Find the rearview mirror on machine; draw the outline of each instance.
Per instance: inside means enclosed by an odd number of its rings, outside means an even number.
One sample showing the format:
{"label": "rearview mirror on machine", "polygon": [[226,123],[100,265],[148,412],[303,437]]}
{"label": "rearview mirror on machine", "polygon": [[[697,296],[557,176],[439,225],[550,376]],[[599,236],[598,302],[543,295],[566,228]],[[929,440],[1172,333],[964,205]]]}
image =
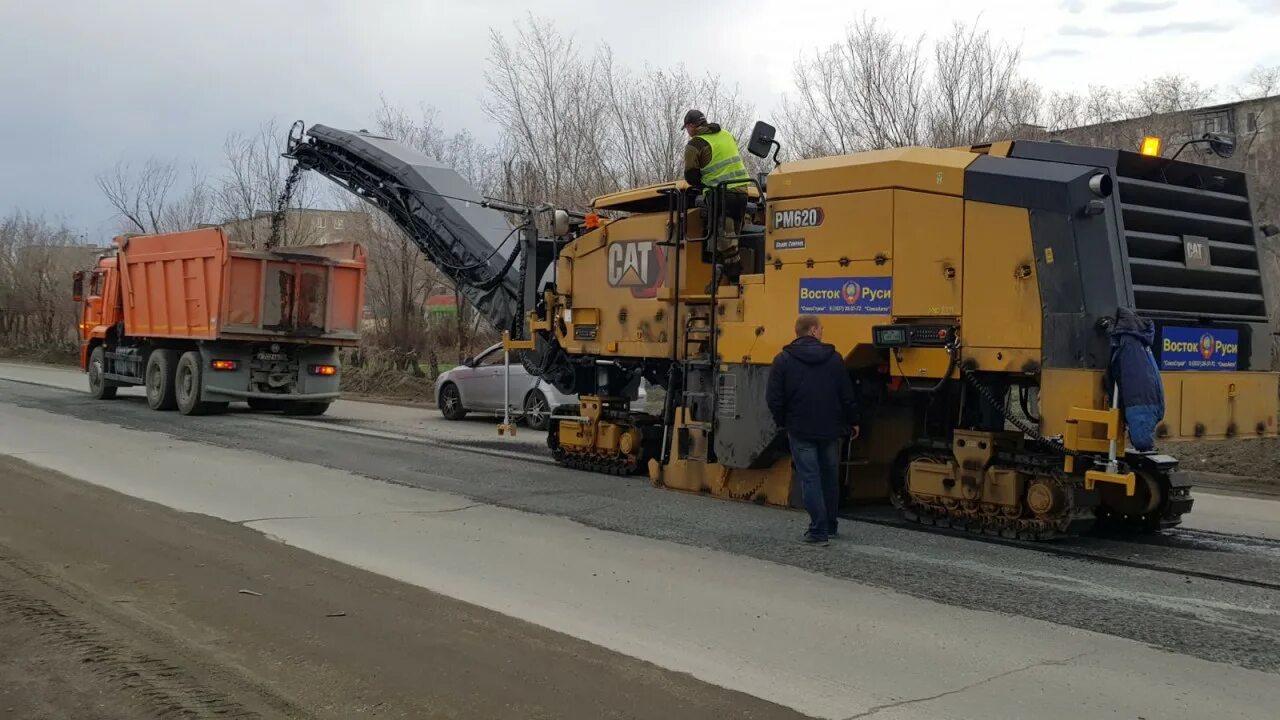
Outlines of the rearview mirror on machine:
{"label": "rearview mirror on machine", "polygon": [[570,219],[568,213],[562,209],[556,209],[553,214],[553,220],[552,227],[554,237],[562,237],[569,234],[570,226]]}
{"label": "rearview mirror on machine", "polygon": [[84,271],[75,271],[73,274],[73,301],[78,303],[83,301]]}
{"label": "rearview mirror on machine", "polygon": [[757,121],[751,132],[750,140],[747,147],[749,153],[757,157],[766,158],[772,150],[776,133],[776,128],[762,121]]}

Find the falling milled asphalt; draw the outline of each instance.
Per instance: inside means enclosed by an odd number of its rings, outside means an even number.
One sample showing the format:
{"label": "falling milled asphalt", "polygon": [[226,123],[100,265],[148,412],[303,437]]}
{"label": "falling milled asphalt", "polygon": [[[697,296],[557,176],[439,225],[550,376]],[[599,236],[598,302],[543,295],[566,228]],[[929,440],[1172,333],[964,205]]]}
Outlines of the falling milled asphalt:
{"label": "falling milled asphalt", "polygon": [[[1176,653],[1266,672],[1280,672],[1280,542],[1187,531],[1142,541],[1081,539],[1042,548],[990,542],[902,527],[886,513],[875,511],[841,525],[841,541],[819,553],[794,541],[802,526],[802,515],[777,509],[653,489],[643,478],[619,478],[561,469],[551,464],[535,443],[451,440],[469,447],[403,437],[381,430],[339,430],[353,423],[329,420],[282,422],[277,418],[239,413],[201,419],[151,412],[139,397],[96,403],[75,392],[0,380],[0,401],[63,416],[170,435],[212,446],[247,450],[349,472],[389,483],[462,495],[477,502],[575,521],[590,527],[765,560],[961,608],[997,612],[1130,639]],[[1209,578],[1220,573],[1231,581]]]}

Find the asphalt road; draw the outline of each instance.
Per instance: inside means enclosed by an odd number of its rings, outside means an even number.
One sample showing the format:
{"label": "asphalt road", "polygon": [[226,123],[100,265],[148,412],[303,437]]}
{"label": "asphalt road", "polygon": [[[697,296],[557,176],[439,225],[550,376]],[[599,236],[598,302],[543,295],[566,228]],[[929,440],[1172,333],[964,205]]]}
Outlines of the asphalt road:
{"label": "asphalt road", "polygon": [[[812,715],[831,717],[1076,717],[1267,717],[1280,699],[1280,544],[1264,537],[1193,528],[1140,542],[1089,538],[1045,547],[992,543],[905,528],[874,510],[842,527],[843,540],[824,550],[795,544],[802,518],[782,511],[651,489],[644,481],[564,471],[548,463],[531,438],[470,440],[346,417],[310,422],[241,414],[196,419],[153,413],[137,398],[104,403],[64,390],[0,380],[0,451],[163,504],[240,522],[313,552],[399,579]],[[1268,529],[1276,518],[1261,505],[1242,500],[1238,511],[1246,527]],[[431,498],[431,511],[386,515]],[[372,496],[378,509],[360,510]]]}
{"label": "asphalt road", "polygon": [[729,716],[798,720],[798,713],[615,653],[550,630],[292,548],[251,529],[198,514],[181,513],[0,456],[5,498],[0,503],[0,714],[7,718],[278,717],[494,718],[696,718]]}

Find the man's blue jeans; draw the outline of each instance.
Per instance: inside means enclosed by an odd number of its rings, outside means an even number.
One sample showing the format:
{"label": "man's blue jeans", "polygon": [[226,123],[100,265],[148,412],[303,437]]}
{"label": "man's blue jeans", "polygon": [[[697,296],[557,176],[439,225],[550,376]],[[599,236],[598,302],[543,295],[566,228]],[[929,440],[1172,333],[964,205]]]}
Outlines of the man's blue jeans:
{"label": "man's blue jeans", "polygon": [[837,516],[839,509],[839,467],[841,442],[840,438],[822,439],[807,439],[790,434],[790,446],[796,476],[801,485],[803,502],[810,516],[809,534],[816,538],[824,539],[837,532]]}

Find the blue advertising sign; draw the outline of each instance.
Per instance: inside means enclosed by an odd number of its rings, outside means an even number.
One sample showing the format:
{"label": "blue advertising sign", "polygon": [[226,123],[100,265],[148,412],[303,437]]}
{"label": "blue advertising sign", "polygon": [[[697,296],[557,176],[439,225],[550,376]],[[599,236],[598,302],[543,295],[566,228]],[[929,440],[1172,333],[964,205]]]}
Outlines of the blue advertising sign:
{"label": "blue advertising sign", "polygon": [[1162,328],[1159,347],[1160,367],[1164,370],[1237,370],[1239,349],[1239,334],[1237,330],[1217,328],[1195,328],[1166,326]]}
{"label": "blue advertising sign", "polygon": [[799,285],[799,313],[821,315],[889,315],[891,310],[892,277],[872,277],[801,278]]}

